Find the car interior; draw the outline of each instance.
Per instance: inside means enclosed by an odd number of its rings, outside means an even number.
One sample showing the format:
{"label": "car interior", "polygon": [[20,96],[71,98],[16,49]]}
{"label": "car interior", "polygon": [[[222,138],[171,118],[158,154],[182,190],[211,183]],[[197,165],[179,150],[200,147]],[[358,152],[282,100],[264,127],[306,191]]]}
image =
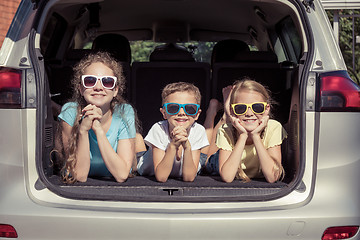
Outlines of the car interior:
{"label": "car interior", "polygon": [[[183,81],[194,83],[200,90],[202,95],[201,108],[203,112],[198,120],[200,124],[204,122],[206,109],[211,98],[216,98],[222,102],[222,88],[232,84],[236,80],[247,76],[267,86],[277,104],[272,109],[273,117],[282,124],[288,133],[288,137],[282,145],[282,163],[285,170],[285,176],[283,180],[271,184],[262,179],[255,179],[247,183],[237,180],[231,183],[224,183],[219,176],[197,176],[194,182],[184,182],[180,179],[170,179],[165,183],[158,183],[154,177],[135,176],[120,184],[112,179],[89,179],[84,183],[67,184],[62,181],[59,174],[62,163],[53,152],[57,136],[57,124],[56,111],[51,107],[50,100],[44,105],[47,114],[45,127],[42,132],[46,141],[41,164],[42,180],[48,188],[65,197],[82,199],[157,201],[215,201],[226,196],[228,201],[269,199],[279,197],[294,186],[300,171],[299,134],[298,112],[299,104],[299,88],[298,84],[300,60],[306,50],[304,34],[292,5],[283,1],[240,1],[226,0],[222,1],[208,0],[191,1],[185,0],[137,0],[129,1],[107,0],[99,2],[78,0],[79,1],[58,1],[49,7],[47,18],[41,19],[38,29],[41,33],[40,47],[44,58],[51,101],[61,106],[71,98],[71,87],[72,67],[87,54],[98,51],[107,51],[122,64],[126,81],[126,91],[123,95],[136,110],[142,127],[142,133],[144,137],[152,125],[162,119],[159,109],[161,105],[161,91],[165,85],[172,82]],[[209,61],[200,61],[195,59],[193,49],[184,46],[184,43],[213,42]],[[137,41],[146,41],[158,44],[150,52],[147,61],[136,61],[136,53],[130,46]]]}

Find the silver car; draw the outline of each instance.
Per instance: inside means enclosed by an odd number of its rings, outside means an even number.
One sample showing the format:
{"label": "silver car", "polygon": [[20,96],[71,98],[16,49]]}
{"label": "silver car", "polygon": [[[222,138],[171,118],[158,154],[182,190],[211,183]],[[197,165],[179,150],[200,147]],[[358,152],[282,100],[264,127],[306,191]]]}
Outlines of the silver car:
{"label": "silver car", "polygon": [[[39,239],[296,239],[360,239],[360,189],[358,185],[360,181],[360,88],[350,78],[326,14],[319,0],[134,0],[130,1],[118,0],[22,0],[0,51],[0,238]],[[53,149],[57,140],[57,110],[52,106],[62,106],[71,96],[69,84],[74,64],[85,55],[100,49],[119,53],[119,60],[123,63],[127,84],[126,98],[137,109],[144,136],[151,125],[162,118],[158,110],[161,103],[160,92],[165,83],[187,79],[201,88],[203,99],[201,106],[204,113],[211,98],[221,99],[221,89],[242,76],[249,76],[268,86],[278,104],[274,112],[274,118],[281,122],[289,134],[282,146],[282,163],[285,170],[284,180],[269,184],[261,178],[247,183],[239,181],[224,184],[219,176],[198,175],[193,183],[170,178],[166,183],[160,183],[150,177],[136,176],[121,184],[109,179],[90,178],[84,183],[65,184],[60,178],[62,165]],[[237,51],[239,42],[246,44],[251,51]],[[97,47],[96,40],[102,36],[106,36],[102,47]]]}

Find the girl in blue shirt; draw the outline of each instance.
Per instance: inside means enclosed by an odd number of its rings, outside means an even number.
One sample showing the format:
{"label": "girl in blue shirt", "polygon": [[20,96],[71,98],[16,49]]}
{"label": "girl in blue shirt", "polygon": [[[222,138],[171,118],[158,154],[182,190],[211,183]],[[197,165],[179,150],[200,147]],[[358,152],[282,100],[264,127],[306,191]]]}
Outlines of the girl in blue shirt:
{"label": "girl in blue shirt", "polygon": [[73,87],[74,93],[72,101],[64,105],[60,114],[62,138],[66,162],[62,174],[65,181],[70,183],[75,181],[86,182],[88,177],[114,177],[116,181],[123,182],[128,178],[132,163],[135,156],[135,116],[133,108],[121,97],[124,90],[124,78],[121,65],[111,57],[108,53],[100,52],[86,56],[74,68]]}

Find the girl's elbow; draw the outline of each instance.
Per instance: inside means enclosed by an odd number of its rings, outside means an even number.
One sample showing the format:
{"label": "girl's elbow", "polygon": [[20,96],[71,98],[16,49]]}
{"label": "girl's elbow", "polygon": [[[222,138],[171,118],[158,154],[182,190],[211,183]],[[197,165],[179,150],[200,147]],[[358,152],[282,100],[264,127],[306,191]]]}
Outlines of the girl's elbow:
{"label": "girl's elbow", "polygon": [[272,183],[276,182],[276,179],[271,178],[271,179],[268,178],[266,179],[268,183]]}
{"label": "girl's elbow", "polygon": [[235,177],[235,175],[233,176],[229,176],[232,175],[222,169],[223,168],[219,167],[219,174],[223,182],[229,183],[233,182],[233,181]]}
{"label": "girl's elbow", "polygon": [[88,178],[87,174],[85,175],[86,174],[82,175],[77,174],[75,178],[77,181],[82,182],[86,182],[87,180],[87,176]]}
{"label": "girl's elbow", "polygon": [[276,170],[268,173],[269,174],[263,174],[265,175],[265,179],[268,181],[266,182],[273,183],[280,180],[280,181],[282,180],[281,177],[282,177],[284,173],[282,169],[282,168],[281,166],[280,170]]}
{"label": "girl's elbow", "polygon": [[221,177],[224,182],[229,183],[233,182],[233,179],[226,177],[222,177],[224,176]]}
{"label": "girl's elbow", "polygon": [[225,183],[229,183],[233,182],[234,178],[233,176],[231,179],[231,177],[225,174],[221,174],[220,172],[220,174],[222,181],[227,182]]}
{"label": "girl's elbow", "polygon": [[265,177],[265,178],[268,183],[275,183],[278,179],[278,177],[274,175],[275,176],[271,176]]}

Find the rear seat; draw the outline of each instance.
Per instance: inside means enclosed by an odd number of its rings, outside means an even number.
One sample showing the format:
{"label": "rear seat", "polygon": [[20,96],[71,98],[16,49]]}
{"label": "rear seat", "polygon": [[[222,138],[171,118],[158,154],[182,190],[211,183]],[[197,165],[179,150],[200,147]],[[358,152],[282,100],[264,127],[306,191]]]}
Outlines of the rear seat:
{"label": "rear seat", "polygon": [[215,63],[228,62],[230,62],[235,61],[235,57],[240,53],[243,52],[249,52],[250,50],[248,45],[244,42],[240,40],[234,39],[226,39],[218,42],[217,42],[213,48],[211,59],[211,63],[212,67]]}
{"label": "rear seat", "polygon": [[231,60],[219,62],[214,61],[212,65],[213,94],[220,100],[222,100],[222,88],[232,84],[236,80],[248,77],[257,81],[268,87],[272,94],[273,99],[279,103],[272,110],[275,118],[283,124],[287,122],[289,113],[291,92],[291,73],[293,69],[291,64],[285,67],[278,62],[276,54],[272,52],[258,51],[240,51],[230,59]]}
{"label": "rear seat", "polygon": [[167,84],[180,81],[191,82],[199,88],[202,94],[201,109],[203,109],[203,114],[200,115],[199,122],[202,123],[205,118],[205,113],[210,97],[210,64],[202,62],[195,62],[191,54],[184,48],[179,47],[174,44],[165,44],[167,45],[156,48],[150,57],[150,62],[135,62],[132,64],[131,85],[131,102],[134,104],[143,128],[143,134],[146,135],[151,126],[158,121],[163,120],[159,110],[161,106],[161,91]]}

